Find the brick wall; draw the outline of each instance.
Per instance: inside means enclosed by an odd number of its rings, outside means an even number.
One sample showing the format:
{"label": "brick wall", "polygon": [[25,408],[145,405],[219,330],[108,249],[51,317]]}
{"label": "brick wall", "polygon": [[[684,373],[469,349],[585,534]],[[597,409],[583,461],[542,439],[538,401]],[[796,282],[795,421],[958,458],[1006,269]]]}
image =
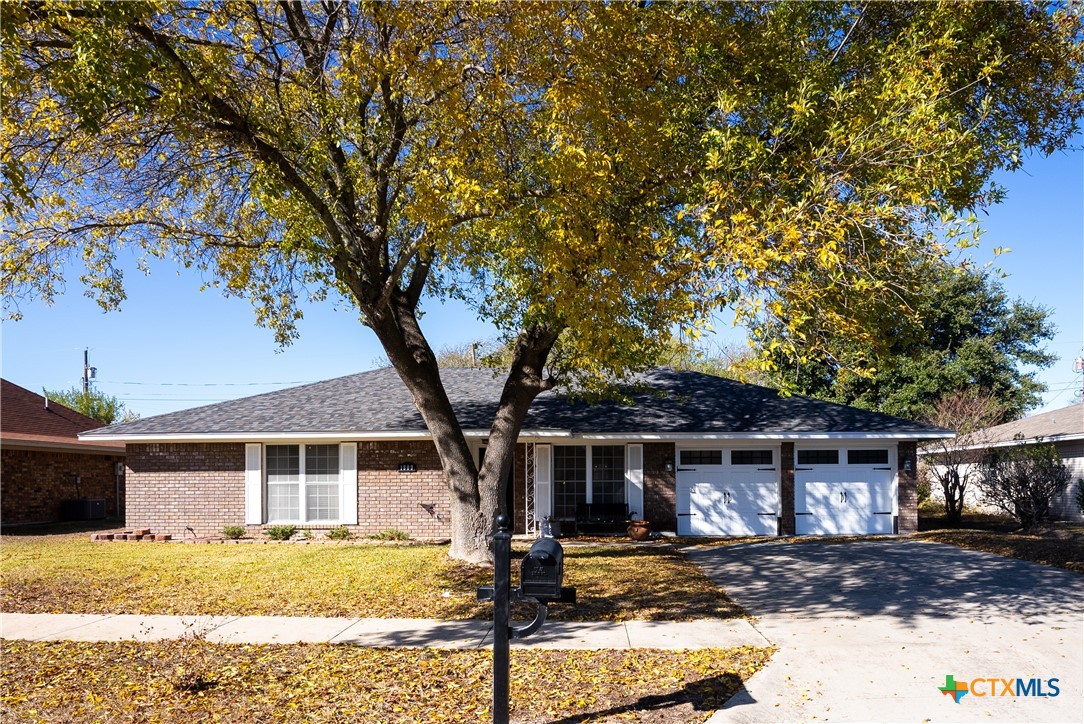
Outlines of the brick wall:
{"label": "brick wall", "polygon": [[[918,528],[917,469],[917,444],[913,442],[900,442],[898,446],[897,462],[898,472],[898,532],[902,534],[915,532]],[[907,466],[911,470],[904,470]]]}
{"label": "brick wall", "polygon": [[[60,520],[60,506],[62,500],[77,498],[104,499],[106,503],[106,515],[116,516],[118,508],[114,463],[125,460],[123,455],[72,453],[57,451],[6,449],[0,450],[0,520],[6,525],[26,523],[52,522]],[[123,512],[125,480],[122,475],[120,508]],[[77,490],[75,476],[80,476],[80,484]]]}
{"label": "brick wall", "polygon": [[177,538],[183,537],[186,526],[191,526],[198,536],[219,535],[225,525],[243,525],[245,517],[244,482],[245,476],[245,447],[243,443],[150,443],[127,445],[128,497],[126,525],[131,528],[150,528],[156,533],[172,534]]}
{"label": "brick wall", "polygon": [[794,535],[796,530],[795,507],[795,451],[793,442],[782,442],[780,452],[781,512],[781,534],[786,535]]}
{"label": "brick wall", "polygon": [[[358,442],[358,468],[359,524],[356,529],[361,534],[375,533],[392,528],[399,529],[415,537],[446,537],[450,535],[450,517],[449,494],[435,446],[429,441]],[[418,468],[416,473],[398,473],[398,467],[400,462],[414,462]],[[434,507],[432,516],[422,505]]]}
{"label": "brick wall", "polygon": [[644,515],[654,530],[671,531],[676,530],[676,472],[666,472],[665,467],[667,461],[675,463],[675,445],[671,443],[644,443]]}

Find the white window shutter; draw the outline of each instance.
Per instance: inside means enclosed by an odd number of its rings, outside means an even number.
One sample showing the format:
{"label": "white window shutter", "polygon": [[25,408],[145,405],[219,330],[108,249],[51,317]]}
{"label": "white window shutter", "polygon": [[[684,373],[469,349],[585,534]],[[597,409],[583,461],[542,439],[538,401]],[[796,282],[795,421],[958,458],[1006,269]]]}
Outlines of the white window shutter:
{"label": "white window shutter", "polygon": [[552,514],[552,481],[551,444],[535,444],[534,488],[534,498],[535,520],[540,521]]}
{"label": "white window shutter", "polygon": [[357,443],[340,443],[340,472],[342,484],[341,488],[342,498],[340,502],[340,516],[342,524],[353,525],[358,524],[358,486],[357,463]]}
{"label": "white window shutter", "polygon": [[262,471],[262,445],[258,443],[247,443],[245,447],[245,523],[251,525],[258,525],[263,523],[263,510],[264,506],[263,495],[264,489]]}
{"label": "white window shutter", "polygon": [[629,514],[638,519],[645,519],[643,480],[643,444],[628,444],[626,448],[626,499],[628,506]]}

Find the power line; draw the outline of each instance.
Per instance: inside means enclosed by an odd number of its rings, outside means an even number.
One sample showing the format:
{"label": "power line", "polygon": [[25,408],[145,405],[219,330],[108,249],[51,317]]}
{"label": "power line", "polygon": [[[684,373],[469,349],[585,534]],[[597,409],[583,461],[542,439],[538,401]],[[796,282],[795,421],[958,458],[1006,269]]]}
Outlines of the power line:
{"label": "power line", "polygon": [[277,386],[311,384],[315,380],[297,381],[273,382],[224,382],[202,383],[167,382],[142,382],[98,380],[98,384],[105,384],[135,386],[169,386],[202,387],[241,386]]}

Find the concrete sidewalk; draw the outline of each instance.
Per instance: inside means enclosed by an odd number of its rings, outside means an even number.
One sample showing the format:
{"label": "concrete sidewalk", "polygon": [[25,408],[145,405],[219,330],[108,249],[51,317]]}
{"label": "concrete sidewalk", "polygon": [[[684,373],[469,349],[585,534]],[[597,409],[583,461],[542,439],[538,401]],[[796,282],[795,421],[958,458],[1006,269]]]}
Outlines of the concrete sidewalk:
{"label": "concrete sidewalk", "polygon": [[[492,644],[492,622],[479,620],[462,620],[228,616],[193,616],[0,613],[0,638],[41,641],[54,640],[91,641],[157,641],[201,634],[214,643],[329,643],[376,647],[439,648],[454,649],[480,648]],[[646,648],[675,650],[770,645],[746,619],[712,619],[683,622],[571,622],[547,621],[541,630],[527,639],[512,642],[512,647],[542,649],[617,649]]]}

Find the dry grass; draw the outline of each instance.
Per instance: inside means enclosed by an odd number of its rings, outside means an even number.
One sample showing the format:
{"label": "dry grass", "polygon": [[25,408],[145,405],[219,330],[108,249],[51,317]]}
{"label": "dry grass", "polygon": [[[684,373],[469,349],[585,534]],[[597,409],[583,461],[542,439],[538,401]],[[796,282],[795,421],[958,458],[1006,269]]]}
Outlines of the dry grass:
{"label": "dry grass", "polygon": [[[0,720],[34,722],[103,722],[278,721],[343,722],[487,721],[491,716],[491,659],[488,651],[376,649],[326,645],[216,645],[191,641],[183,651],[176,642],[159,643],[7,642],[0,678]],[[512,719],[518,722],[631,720],[664,723],[703,721],[769,660],[771,649],[747,648],[686,651],[512,651],[511,668]],[[174,673],[178,664],[198,668],[198,686],[182,685]]]}
{"label": "dry grass", "polygon": [[[334,545],[188,545],[172,543],[92,543],[83,536],[4,536],[0,544],[0,609],[8,612],[207,615],[268,615],[434,618],[485,618],[492,606],[476,602],[475,588],[492,582],[492,570],[451,562],[445,546]],[[578,587],[578,605],[551,607],[551,618],[558,620],[674,620],[740,616],[744,613],[678,552],[665,547],[567,546],[564,584]]]}
{"label": "dry grass", "polygon": [[954,545],[963,548],[981,551],[1062,568],[1084,574],[1084,526],[1072,526],[1057,526],[1027,533],[969,529],[946,529],[929,531],[916,534],[916,538]]}

